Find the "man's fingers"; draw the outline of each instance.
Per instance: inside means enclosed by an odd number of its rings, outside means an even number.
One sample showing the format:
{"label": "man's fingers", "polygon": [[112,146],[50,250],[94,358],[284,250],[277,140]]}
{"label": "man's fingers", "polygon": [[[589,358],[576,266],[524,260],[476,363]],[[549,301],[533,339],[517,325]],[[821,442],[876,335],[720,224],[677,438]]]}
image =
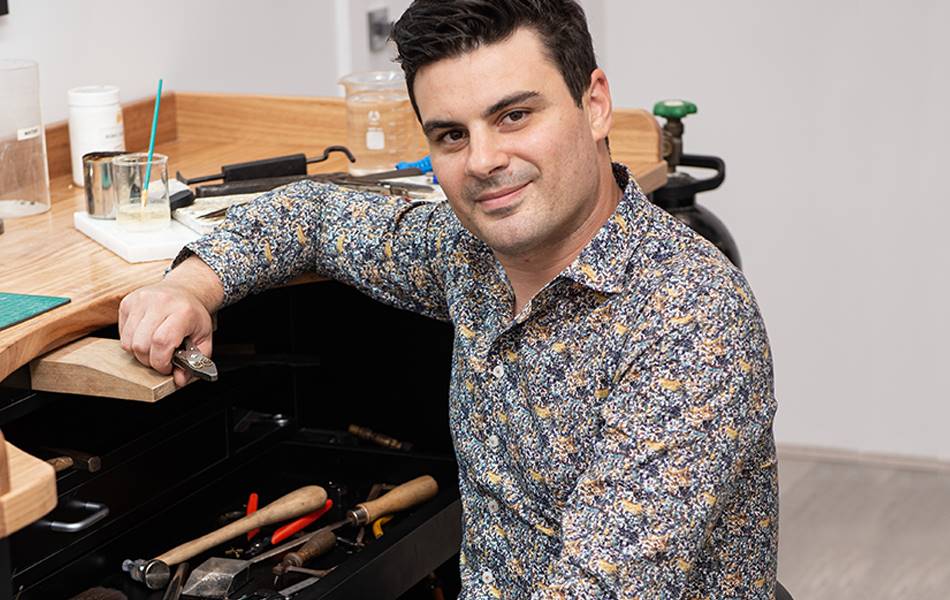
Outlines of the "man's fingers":
{"label": "man's fingers", "polygon": [[167,315],[154,313],[145,315],[139,323],[134,331],[131,345],[131,349],[137,360],[141,363],[147,366],[151,366],[150,361],[150,356],[153,339],[153,335],[158,326],[164,321]]}
{"label": "man's fingers", "polygon": [[119,330],[120,336],[120,344],[123,349],[128,352],[132,352],[132,347],[134,335],[144,313],[136,309],[134,312],[129,312],[123,320],[121,310],[120,314]]}
{"label": "man's fingers", "polygon": [[[171,361],[174,352],[181,344],[185,337],[190,337],[202,352],[211,355],[211,328],[210,315],[198,299],[176,286],[161,283],[135,291],[120,302],[119,313],[120,342],[123,349],[134,354],[137,360],[163,374],[173,373]],[[182,371],[176,375],[176,385],[184,385],[190,378]]]}
{"label": "man's fingers", "polygon": [[211,357],[213,350],[212,335],[210,332],[207,336],[197,340],[193,340],[201,353],[207,357]]}
{"label": "man's fingers", "polygon": [[187,383],[193,379],[193,376],[187,373],[182,369],[178,367],[174,367],[173,372],[173,378],[176,388],[184,387]]}
{"label": "man's fingers", "polygon": [[149,356],[149,364],[152,368],[161,373],[166,374],[171,372],[171,360],[173,353],[181,344],[186,335],[185,324],[178,316],[172,315],[167,318],[157,327],[152,335]]}

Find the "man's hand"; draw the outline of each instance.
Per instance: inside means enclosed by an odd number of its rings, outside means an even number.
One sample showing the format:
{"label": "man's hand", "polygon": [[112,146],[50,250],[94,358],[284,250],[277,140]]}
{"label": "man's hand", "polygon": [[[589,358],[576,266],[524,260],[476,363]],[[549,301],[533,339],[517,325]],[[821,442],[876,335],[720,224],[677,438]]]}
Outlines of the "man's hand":
{"label": "man's hand", "polygon": [[190,338],[204,355],[212,356],[212,325],[211,312],[219,307],[223,298],[223,287],[214,272],[198,258],[192,257],[177,267],[160,283],[141,288],[123,298],[119,310],[119,327],[121,348],[134,354],[137,360],[163,374],[172,373],[177,387],[183,387],[192,377],[179,368],[173,368],[171,364],[172,355],[186,337]]}

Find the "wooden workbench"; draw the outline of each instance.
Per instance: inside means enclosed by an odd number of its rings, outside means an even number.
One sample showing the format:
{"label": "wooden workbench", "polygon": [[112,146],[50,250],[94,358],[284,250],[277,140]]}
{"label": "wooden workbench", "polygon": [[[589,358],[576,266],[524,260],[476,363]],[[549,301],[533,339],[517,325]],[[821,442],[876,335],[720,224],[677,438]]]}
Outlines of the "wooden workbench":
{"label": "wooden workbench", "polygon": [[[46,214],[5,221],[6,231],[0,237],[0,291],[70,297],[72,302],[0,332],[0,381],[32,360],[100,328],[116,323],[119,303],[128,292],[160,280],[168,261],[130,264],[73,228],[73,212],[85,210],[83,190],[73,185],[69,172],[68,132],[64,123],[46,128],[52,192],[52,207]],[[190,177],[218,171],[223,164],[294,153],[321,154],[324,147],[345,142],[345,108],[342,99],[247,96],[177,93],[164,95],[155,151],[169,156],[169,174],[179,170]],[[617,110],[610,138],[613,158],[630,166],[644,191],[650,192],[666,183],[665,162],[660,159],[660,129],[651,114],[641,110]],[[124,107],[127,145],[130,151],[142,150],[146,145],[153,99],[147,99]],[[55,482],[51,471],[30,463],[30,487],[41,498],[47,498]],[[48,500],[31,505],[20,493],[16,497],[18,510],[34,509],[27,523],[48,511]],[[346,170],[345,160],[336,155],[311,172]],[[0,516],[11,506],[12,491],[0,496]],[[417,141],[418,157],[427,153],[421,133]],[[11,484],[27,485],[21,473],[13,473]],[[47,485],[35,485],[37,476],[49,481]],[[9,468],[28,463],[18,459]],[[0,529],[0,538],[13,532]]]}

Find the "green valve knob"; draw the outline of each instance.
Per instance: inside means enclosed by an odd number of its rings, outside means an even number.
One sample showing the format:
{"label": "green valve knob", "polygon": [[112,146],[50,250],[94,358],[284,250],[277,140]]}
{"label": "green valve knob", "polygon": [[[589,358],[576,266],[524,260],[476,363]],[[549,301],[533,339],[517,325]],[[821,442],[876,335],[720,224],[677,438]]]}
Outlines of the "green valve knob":
{"label": "green valve knob", "polygon": [[694,103],[685,100],[671,99],[656,102],[653,108],[653,115],[671,119],[681,119],[690,114],[696,113],[698,109]]}

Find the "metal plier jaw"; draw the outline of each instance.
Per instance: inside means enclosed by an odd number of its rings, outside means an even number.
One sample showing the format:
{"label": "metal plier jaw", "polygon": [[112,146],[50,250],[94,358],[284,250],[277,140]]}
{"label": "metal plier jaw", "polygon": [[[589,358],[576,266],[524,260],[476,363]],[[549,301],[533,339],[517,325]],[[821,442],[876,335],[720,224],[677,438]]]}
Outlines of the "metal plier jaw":
{"label": "metal plier jaw", "polygon": [[214,362],[209,358],[202,354],[194,344],[187,338],[180,347],[173,353],[172,360],[172,364],[201,379],[213,382],[218,379],[218,370]]}

